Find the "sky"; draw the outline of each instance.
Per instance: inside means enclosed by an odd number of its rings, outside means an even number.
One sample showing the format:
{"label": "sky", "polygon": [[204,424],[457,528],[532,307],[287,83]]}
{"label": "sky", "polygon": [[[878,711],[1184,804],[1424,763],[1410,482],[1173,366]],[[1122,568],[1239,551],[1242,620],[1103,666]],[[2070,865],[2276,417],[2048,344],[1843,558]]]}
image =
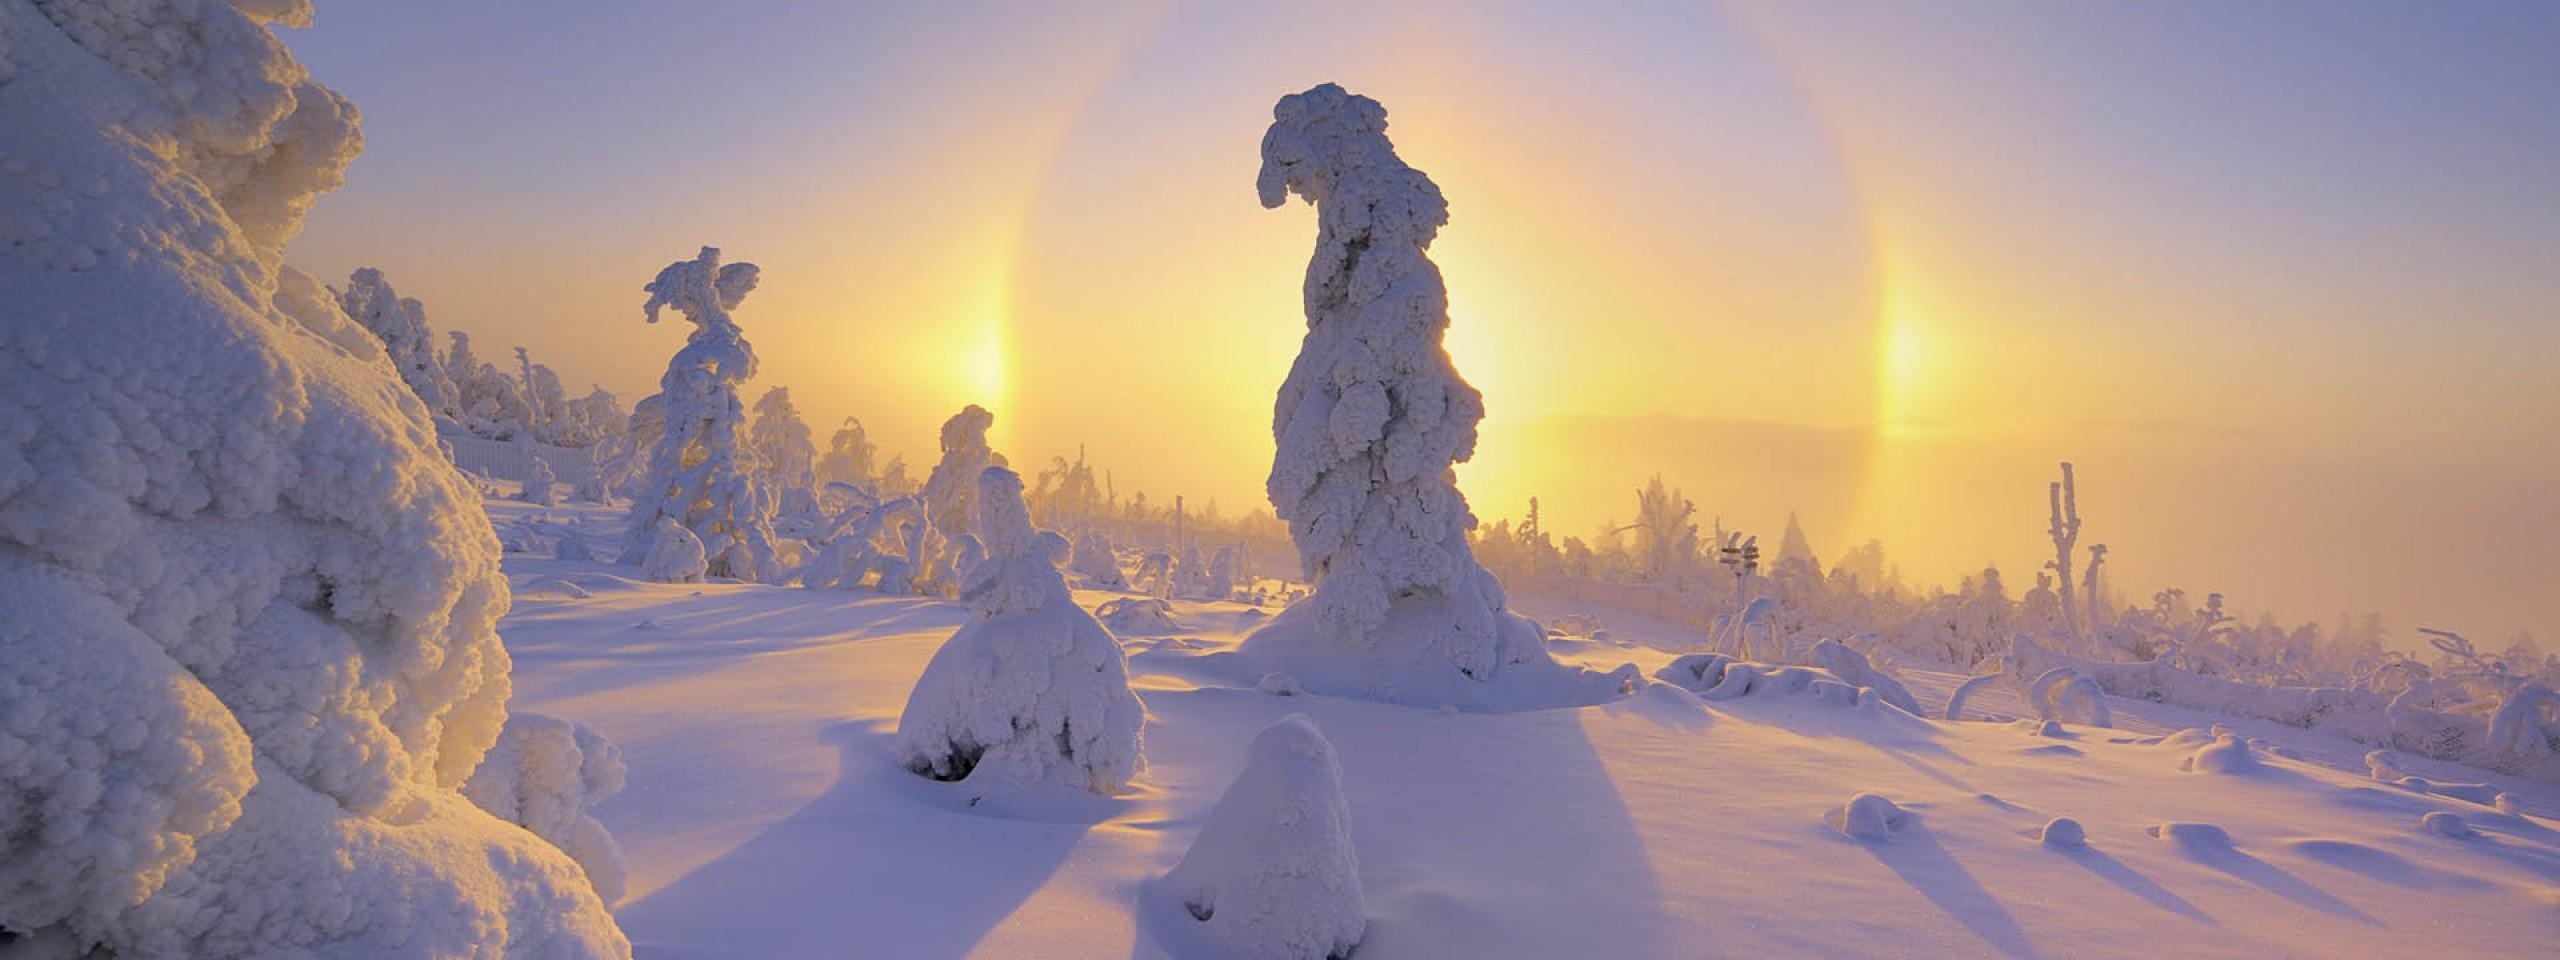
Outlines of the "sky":
{"label": "sky", "polygon": [[756,385],[786,384],[822,437],[849,414],[922,472],[940,420],[973,401],[996,411],[995,444],[1020,464],[1085,449],[1122,494],[1261,505],[1273,394],[1305,328],[1297,298],[1315,218],[1302,204],[1264,211],[1253,196],[1258,144],[1276,98],[1330,80],[1385,103],[1399,153],[1443,187],[1453,218],[1431,251],[1451,289],[1451,356],[1488,399],[1482,442],[1459,479],[1482,518],[1516,517],[1538,496],[1549,529],[1583,533],[1633,514],[1634,489],[1657,472],[1727,527],[1775,535],[1793,511],[1826,559],[1875,537],[1912,580],[1948,582],[1995,561],[2018,591],[2047,558],[2045,488],[2065,458],[2077,464],[2084,529],[2136,603],[2167,585],[2295,622],[2377,611],[2405,639],[2419,625],[2459,630],[2495,648],[2521,628],[2560,642],[2560,219],[2560,5],[2303,3],[937,4],[406,2],[335,3],[286,39],[305,65],[362,109],[367,147],[342,190],[322,200],[289,258],[327,280],[371,264],[488,356],[521,344],[571,382],[645,397],[685,330],[641,322],[642,283],[705,243],[763,267],[763,284],[736,314],[762,359]]}

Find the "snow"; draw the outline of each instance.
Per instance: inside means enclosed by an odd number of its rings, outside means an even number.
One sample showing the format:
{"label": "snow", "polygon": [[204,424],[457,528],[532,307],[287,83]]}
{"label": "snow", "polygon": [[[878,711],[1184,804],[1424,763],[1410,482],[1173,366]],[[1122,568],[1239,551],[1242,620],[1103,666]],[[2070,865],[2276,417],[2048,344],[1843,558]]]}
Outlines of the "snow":
{"label": "snow", "polygon": [[[1367,921],[1356,957],[2039,956],[2536,955],[2560,930],[2549,893],[2560,886],[2560,787],[2404,755],[2405,775],[2497,785],[2521,815],[2373,780],[2359,746],[2325,733],[2110,696],[2116,729],[2069,726],[2058,739],[1997,722],[1942,722],[1793,695],[1706,702],[1665,682],[1591,706],[1502,713],[1444,713],[1310,691],[1277,697],[1234,654],[1267,618],[1236,602],[1171,601],[1179,634],[1124,638],[1131,689],[1144,698],[1146,767],[1110,798],[1071,789],[965,806],[973,785],[934,783],[901,767],[896,724],[917,677],[973,612],[942,600],[732,584],[646,584],[607,564],[553,559],[539,549],[505,558],[522,598],[544,577],[579,583],[591,598],[539,591],[505,622],[523,708],[588,724],[622,746],[631,785],[593,809],[625,849],[631,885],[616,912],[644,954],[690,958],[833,955],[852,942],[887,956],[1221,956],[1160,880],[1181,863],[1250,759],[1247,743],[1290,713],[1309,716],[1335,748]],[[1626,647],[1550,639],[1556,658],[1584,666],[1624,658],[1651,672],[1698,648],[1696,632],[1581,603]],[[2178,769],[2210,736],[2166,737],[2221,721],[2253,745],[2265,775],[2212,777]],[[1906,817],[1884,842],[1848,842],[1824,817],[1862,791],[1889,799]],[[1883,662],[1933,717],[1962,676]],[[2211,824],[2227,848],[2200,855],[2149,833],[2163,823]],[[1967,714],[2033,718],[2015,687],[1996,687]],[[2460,813],[2480,837],[2459,843],[2420,829],[2425,812]],[[609,539],[616,514],[571,503],[549,514],[584,518]],[[2082,847],[2040,843],[2055,818],[2081,824]],[[490,502],[501,524],[538,512],[518,502]],[[1074,591],[1087,610],[1124,595]]]}
{"label": "snow", "polygon": [[1278,396],[1273,431],[1277,447],[1266,487],[1279,517],[1287,523],[1314,593],[1284,612],[1248,644],[1248,655],[1299,677],[1312,690],[1349,693],[1423,706],[1451,704],[1490,710],[1589,702],[1615,695],[1604,679],[1558,667],[1544,649],[1538,625],[1507,611],[1501,586],[1474,558],[1465,536],[1476,522],[1456,484],[1453,466],[1472,457],[1483,400],[1456,372],[1441,341],[1449,322],[1446,290],[1426,250],[1449,215],[1437,185],[1398,157],[1386,136],[1385,109],[1375,101],[1326,84],[1280,99],[1263,142],[1257,185],[1264,207],[1280,207],[1293,193],[1318,208],[1317,245],[1303,284],[1308,332]]}
{"label": "snow", "polygon": [[640,576],[653,581],[673,583],[700,582],[705,578],[707,566],[705,546],[691,531],[671,518],[661,516],[656,521],[656,535],[650,538],[648,552],[641,563]]}
{"label": "snow", "polygon": [[496,744],[462,789],[463,794],[484,810],[526,829],[576,859],[602,901],[609,905],[622,898],[627,872],[620,849],[604,826],[591,815],[594,805],[623,789],[627,770],[617,747],[589,727],[547,716],[520,712],[511,715]]}
{"label": "snow", "polygon": [[721,264],[718,249],[704,246],[694,260],[671,263],[646,288],[645,316],[654,324],[662,307],[674,307],[696,327],[670,362],[657,396],[665,431],[655,439],[646,476],[633,486],[632,529],[639,534],[624,547],[626,563],[651,559],[667,528],[656,521],[671,518],[701,542],[710,575],[764,582],[780,579],[768,504],[751,476],[751,463],[740,434],[746,420],[737,390],[756,370],[755,355],[730,314],[758,283],[758,267],[748,263]]}
{"label": "snow", "polygon": [[903,767],[936,780],[965,780],[978,794],[1043,783],[1105,795],[1120,791],[1145,764],[1140,744],[1143,709],[1130,689],[1123,652],[1109,632],[1071,596],[1047,545],[1032,529],[1019,476],[1004,467],[985,467],[976,486],[974,527],[985,540],[987,555],[964,575],[959,597],[972,611],[972,621],[957,631],[924,669],[898,722],[897,743]]}
{"label": "snow", "polygon": [[305,18],[301,4],[110,4],[0,0],[10,76],[0,92],[0,288],[8,291],[0,344],[0,630],[9,670],[0,684],[0,928],[124,957],[449,956],[478,951],[566,957],[627,957],[629,947],[576,864],[554,847],[475,808],[457,793],[507,719],[510,661],[494,627],[509,605],[498,545],[476,490],[438,455],[431,420],[383,349],[306,277],[282,268],[283,249],[317,194],[335,185],[360,143],[351,106],[306,76],[264,24]]}
{"label": "snow", "polygon": [[1367,926],[1351,832],[1351,819],[1335,751],[1312,719],[1294,713],[1264,728],[1249,745],[1244,769],[1220,796],[1183,858],[1163,879],[1164,892],[1179,903],[1181,915],[1168,921],[1179,930],[1185,918],[1200,925],[1219,955],[1244,960],[1321,960],[1350,957]]}
{"label": "snow", "polygon": [[1907,822],[1908,814],[1888,798],[1874,793],[1862,792],[1856,794],[1843,806],[1826,814],[1826,823],[1835,831],[1849,838],[1870,842],[1886,841]]}

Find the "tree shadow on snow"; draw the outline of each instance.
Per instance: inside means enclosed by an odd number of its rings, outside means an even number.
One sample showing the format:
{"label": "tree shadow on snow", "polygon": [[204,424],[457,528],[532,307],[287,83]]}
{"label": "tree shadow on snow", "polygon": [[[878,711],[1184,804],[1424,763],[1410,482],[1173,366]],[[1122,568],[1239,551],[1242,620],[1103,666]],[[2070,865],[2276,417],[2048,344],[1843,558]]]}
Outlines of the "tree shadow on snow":
{"label": "tree shadow on snow", "polygon": [[[965,954],[1048,882],[1093,825],[1084,818],[1053,822],[982,816],[922,797],[938,785],[909,774],[894,761],[892,734],[877,723],[839,723],[824,737],[839,748],[840,775],[833,786],[796,812],[710,863],[615,912],[643,958],[820,956],[953,957]],[[669,939],[671,931],[690,931],[706,940]],[[760,921],[752,930],[740,926],[749,916]]]}
{"label": "tree shadow on snow", "polygon": [[2010,957],[2025,960],[2039,956],[2025,932],[2012,915],[1935,838],[1924,823],[1915,818],[1884,841],[1861,843],[1862,847],[1916,891],[1993,948]]}
{"label": "tree shadow on snow", "polygon": [[2238,849],[2224,849],[2194,854],[2194,860],[2242,881],[2309,908],[2371,926],[2382,926],[2380,922],[2360,909],[2265,861]]}
{"label": "tree shadow on snow", "polygon": [[2076,849],[2058,850],[2066,858],[2104,879],[2158,907],[2205,925],[2219,925],[2216,920],[2189,901],[2105,853],[2092,847],[2081,847]]}
{"label": "tree shadow on snow", "polygon": [[[1663,908],[1664,895],[1626,797],[1584,727],[1584,719],[1609,708],[1565,708],[1501,714],[1460,714],[1312,694],[1279,697],[1220,687],[1149,695],[1151,753],[1161,730],[1167,757],[1207,752],[1177,739],[1247,734],[1291,712],[1313,716],[1337,750],[1369,921],[1357,956],[1691,957],[1715,937],[1712,930],[1681,931]],[[1185,948],[1193,920],[1141,883],[1140,938],[1131,956],[1149,959]],[[1202,770],[1197,806],[1149,826],[1167,830],[1165,869],[1180,858],[1230,774]],[[1691,724],[1667,704],[1633,707],[1652,723]]]}

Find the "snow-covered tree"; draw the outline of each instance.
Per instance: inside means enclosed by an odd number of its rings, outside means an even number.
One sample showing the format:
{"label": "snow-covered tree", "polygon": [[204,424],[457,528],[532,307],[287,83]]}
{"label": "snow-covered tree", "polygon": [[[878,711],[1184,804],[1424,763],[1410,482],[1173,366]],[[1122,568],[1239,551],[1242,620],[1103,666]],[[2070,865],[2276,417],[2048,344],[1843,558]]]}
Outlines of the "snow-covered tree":
{"label": "snow-covered tree", "polygon": [[815,468],[818,480],[823,483],[843,483],[858,487],[867,487],[875,483],[878,470],[876,463],[877,447],[868,437],[865,429],[857,418],[848,416],[831,438],[829,449]]}
{"label": "snow-covered tree", "polygon": [[1656,582],[1677,584],[1687,579],[1699,555],[1698,525],[1694,521],[1696,507],[1679,489],[1667,486],[1658,474],[1649,479],[1646,486],[1636,491],[1638,503],[1637,518],[1633,526],[1636,555],[1643,574]]}
{"label": "snow-covered tree", "polygon": [[1290,671],[1313,689],[1353,687],[1402,698],[1477,697],[1433,676],[1405,685],[1376,674],[1401,670],[1439,670],[1480,684],[1518,662],[1553,665],[1536,624],[1507,611],[1500,584],[1474,559],[1466,538],[1475,521],[1455,482],[1454,465],[1471,457],[1484,411],[1480,394],[1459,377],[1442,342],[1449,321],[1446,290],[1426,250],[1447,218],[1447,205],[1434,182],[1399,159],[1386,135],[1386,111],[1375,101],[1327,84],[1280,99],[1263,142],[1258,188],[1264,206],[1279,207],[1294,193],[1317,207],[1317,241],[1303,287],[1307,334],[1277,398],[1273,428],[1277,449],[1266,489],[1280,519],[1287,521],[1313,595],[1285,612],[1247,642],[1272,658],[1303,662]]}
{"label": "snow-covered tree", "polygon": [[360,148],[354,109],[304,73],[266,24],[307,20],[304,3],[110,4],[0,0],[0,167],[0,487],[0,912],[0,927],[73,955],[136,957],[629,957],[629,945],[571,857],[475,806],[456,789],[477,769],[507,720],[510,662],[495,626],[508,601],[498,542],[468,482],[436,454],[433,424],[379,344],[282,258],[305,213]]}
{"label": "snow-covered tree", "polygon": [[1325,960],[1350,956],[1366,931],[1363,893],[1351,837],[1351,821],[1334,750],[1311,718],[1292,713],[1262,730],[1248,748],[1245,766],[1211,809],[1196,839],[1163,883],[1190,919],[1201,924],[1217,955],[1250,960]]}
{"label": "snow-covered tree", "polygon": [[748,444],[759,468],[778,494],[786,512],[808,512],[815,509],[815,450],[812,432],[791,400],[787,387],[777,386],[767,391],[756,403]]}
{"label": "snow-covered tree", "polygon": [[662,377],[660,399],[665,429],[650,456],[648,475],[632,487],[631,538],[622,556],[626,564],[649,558],[663,518],[673,518],[703,543],[708,574],[769,583],[780,576],[767,504],[752,477],[740,433],[746,419],[737,389],[755,373],[756,357],[730,313],[757,284],[758,270],[752,263],[721,264],[718,249],[705,246],[695,259],[671,263],[645,288],[650,296],[643,309],[649,322],[656,323],[661,307],[673,307],[696,326]]}
{"label": "snow-covered tree", "polygon": [[423,402],[432,416],[459,422],[459,389],[445,370],[421,304],[416,299],[400,298],[379,269],[368,267],[353,271],[347,289],[338,295],[340,306],[348,315],[382,341],[385,350],[404,381]]}
{"label": "snow-covered tree", "polygon": [[523,487],[518,498],[523,501],[546,507],[557,506],[556,475],[545,457],[537,451],[529,449],[526,451],[527,469],[522,481]]}
{"label": "snow-covered tree", "polygon": [[959,595],[973,615],[929,661],[902,713],[897,733],[897,752],[909,770],[937,779],[1009,786],[1047,783],[1104,794],[1118,792],[1141,768],[1142,707],[1128,684],[1125,656],[1113,636],[1074,600],[1053,559],[1053,546],[1033,530],[1019,476],[1000,465],[982,468],[971,501],[977,513],[974,527],[985,546],[985,557],[965,574]]}
{"label": "snow-covered tree", "polygon": [[626,772],[619,748],[585,725],[538,714],[519,712],[511,714],[494,747],[461,789],[475,804],[557,846],[580,864],[600,898],[609,906],[623,896],[628,871],[618,844],[591,812],[594,805],[623,790]]}
{"label": "snow-covered tree", "polygon": [[967,572],[960,560],[961,538],[971,532],[976,509],[977,476],[989,465],[1004,465],[1004,459],[990,449],[987,437],[994,414],[972,403],[943,423],[939,436],[941,458],[929,473],[922,490],[928,524],[935,545],[927,550],[930,569],[919,572],[925,580],[940,582]]}
{"label": "snow-covered tree", "polygon": [[519,368],[518,381],[527,409],[528,425],[538,441],[554,445],[570,445],[566,437],[573,430],[564,386],[554,371],[547,366],[533,362],[525,348],[520,346],[515,349]]}

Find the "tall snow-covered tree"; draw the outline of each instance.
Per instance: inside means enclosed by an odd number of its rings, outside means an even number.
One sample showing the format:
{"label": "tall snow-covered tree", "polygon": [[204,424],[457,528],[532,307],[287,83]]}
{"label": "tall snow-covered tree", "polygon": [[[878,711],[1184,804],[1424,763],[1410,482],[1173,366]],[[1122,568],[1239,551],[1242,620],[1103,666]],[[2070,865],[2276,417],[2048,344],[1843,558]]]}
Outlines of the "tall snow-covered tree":
{"label": "tall snow-covered tree", "polygon": [[1003,466],[1007,462],[990,448],[987,438],[994,414],[972,403],[942,424],[939,439],[941,458],[930,472],[921,490],[933,546],[928,551],[928,569],[919,572],[920,579],[929,583],[947,583],[949,579],[965,573],[964,554],[970,549],[972,522],[976,514],[977,475],[989,465]]}
{"label": "tall snow-covered tree", "polygon": [[405,382],[435,417],[459,422],[459,389],[446,371],[419,300],[399,297],[380,269],[368,267],[353,271],[346,289],[338,294],[340,306],[348,315],[383,342],[384,349]]}
{"label": "tall snow-covered tree", "polygon": [[649,322],[656,322],[662,307],[673,307],[695,325],[685,345],[672,357],[656,398],[663,416],[663,431],[651,453],[648,473],[632,490],[631,535],[622,562],[639,565],[649,556],[660,518],[671,518],[703,542],[708,574],[769,583],[780,576],[770,523],[770,511],[751,475],[741,432],[746,420],[738,389],[755,374],[756,356],[729,314],[756,285],[759,270],[751,263],[721,264],[718,249],[704,246],[695,259],[669,264],[645,289],[650,295],[643,309]]}
{"label": "tall snow-covered tree", "polygon": [[1354,675],[1434,661],[1469,681],[1487,681],[1510,664],[1549,660],[1536,625],[1507,611],[1499,583],[1474,559],[1465,536],[1476,522],[1455,482],[1454,465],[1471,457],[1484,411],[1480,394],[1457,374],[1442,340],[1449,322],[1446,289],[1426,251],[1447,218],[1447,205],[1434,182],[1399,158],[1386,134],[1386,110],[1375,101],[1327,84],[1280,99],[1262,145],[1258,189],[1264,206],[1277,208],[1294,193],[1317,207],[1318,237],[1303,288],[1307,333],[1274,405],[1275,458],[1266,486],[1278,516],[1287,523],[1314,593],[1247,641],[1277,659],[1344,675],[1299,678],[1314,688],[1351,685],[1399,697],[1438,696],[1448,678],[1430,676],[1390,692]]}
{"label": "tall snow-covered tree", "polygon": [[308,22],[307,3],[116,4],[0,2],[0,142],[10,173],[0,181],[0,418],[0,730],[0,926],[13,934],[0,952],[131,957],[629,957],[630,947],[569,855],[475,806],[459,792],[507,721],[511,661],[495,629],[509,597],[498,542],[470,485],[436,454],[433,426],[386,352],[308,277],[282,266],[284,247],[361,146],[352,105],[305,74],[267,24]]}

